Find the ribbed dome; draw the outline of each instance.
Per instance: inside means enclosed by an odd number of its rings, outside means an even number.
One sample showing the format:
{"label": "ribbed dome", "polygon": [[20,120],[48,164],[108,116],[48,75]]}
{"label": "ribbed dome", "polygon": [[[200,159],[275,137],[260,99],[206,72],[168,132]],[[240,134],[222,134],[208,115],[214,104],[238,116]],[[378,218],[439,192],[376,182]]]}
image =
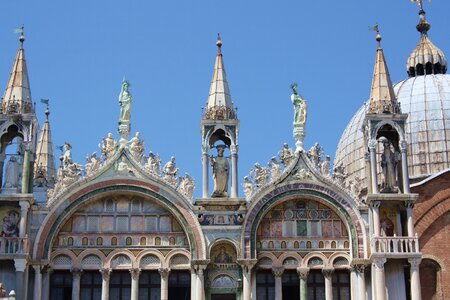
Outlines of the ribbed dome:
{"label": "ribbed dome", "polygon": [[[450,75],[438,74],[413,77],[398,83],[393,87],[403,113],[409,114],[406,125],[406,132],[409,145],[408,152],[409,173],[411,178],[428,176],[450,167]],[[350,121],[340,139],[334,160],[335,166],[342,165],[348,175],[346,182],[358,177],[365,180],[366,176],[365,169],[365,154],[363,134],[361,130],[366,112],[366,105],[363,105]]]}

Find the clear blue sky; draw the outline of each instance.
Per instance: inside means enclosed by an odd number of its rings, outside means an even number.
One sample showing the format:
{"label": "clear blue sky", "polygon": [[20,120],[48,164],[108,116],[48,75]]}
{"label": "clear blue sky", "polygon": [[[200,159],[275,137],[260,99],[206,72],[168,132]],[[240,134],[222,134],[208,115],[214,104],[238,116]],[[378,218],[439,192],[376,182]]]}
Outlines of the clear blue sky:
{"label": "clear blue sky", "polygon": [[[414,26],[418,23],[418,7],[408,0],[338,1],[321,0],[307,1],[218,1],[214,0],[156,1],[52,1],[0,1],[0,86],[4,90],[18,45],[18,37],[12,31],[24,23],[26,36],[25,46],[33,98],[38,104],[38,117],[42,125],[44,106],[38,102],[40,98],[51,98],[51,123],[55,145],[61,145],[66,140],[72,143],[74,160],[84,164],[86,154],[98,151],[98,143],[110,131],[117,137],[118,97],[123,76],[130,81],[134,101],[132,109],[132,132],[140,131],[146,145],[146,154],[150,150],[159,153],[165,162],[174,154],[182,173],[189,172],[197,181],[196,196],[201,193],[200,109],[207,99],[216,51],[216,32],[221,32],[223,43],[222,49],[233,101],[238,108],[241,121],[239,171],[240,181],[256,161],[265,164],[280,148],[285,141],[293,146],[292,125],[293,108],[290,99],[290,84],[298,81],[300,93],[308,100],[309,109],[307,127],[306,148],[318,141],[333,158],[341,134],[353,114],[369,96],[376,48],[374,33],[368,31],[368,26],[379,23],[383,39],[382,43],[393,81],[397,82],[406,78],[405,62],[420,37]],[[431,27],[430,39],[450,57],[449,18],[450,0],[436,0],[424,4]]]}

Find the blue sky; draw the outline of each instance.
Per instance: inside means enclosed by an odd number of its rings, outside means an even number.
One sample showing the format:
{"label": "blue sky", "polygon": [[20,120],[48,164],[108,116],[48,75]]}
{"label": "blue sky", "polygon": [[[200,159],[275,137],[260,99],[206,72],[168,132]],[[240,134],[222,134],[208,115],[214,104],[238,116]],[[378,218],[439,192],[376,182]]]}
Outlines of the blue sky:
{"label": "blue sky", "polygon": [[[118,96],[124,75],[130,82],[134,101],[132,109],[132,132],[140,131],[148,150],[158,153],[165,162],[174,154],[182,173],[187,172],[195,178],[197,185],[196,196],[200,195],[201,172],[200,129],[201,108],[207,99],[216,51],[216,33],[221,32],[223,43],[222,49],[233,101],[237,107],[241,125],[239,140],[239,175],[240,181],[256,161],[265,164],[280,148],[285,141],[293,146],[292,129],[293,108],[290,99],[290,84],[297,81],[300,93],[309,101],[306,148],[318,141],[333,158],[339,138],[351,117],[369,96],[376,48],[375,36],[367,27],[378,22],[383,38],[382,43],[393,81],[397,82],[406,78],[405,62],[420,37],[414,26],[418,23],[418,7],[408,0],[344,1],[233,1],[198,0],[174,1],[49,1],[1,1],[0,36],[0,87],[4,90],[18,45],[18,36],[13,33],[14,28],[24,25],[26,37],[25,47],[33,98],[38,104],[38,117],[42,125],[44,105],[38,103],[40,98],[49,98],[51,102],[51,122],[55,146],[71,141],[75,161],[84,163],[86,154],[98,151],[98,143],[109,131],[116,135],[119,110]],[[450,56],[449,21],[450,1],[435,0],[424,5],[431,26],[430,39]]]}

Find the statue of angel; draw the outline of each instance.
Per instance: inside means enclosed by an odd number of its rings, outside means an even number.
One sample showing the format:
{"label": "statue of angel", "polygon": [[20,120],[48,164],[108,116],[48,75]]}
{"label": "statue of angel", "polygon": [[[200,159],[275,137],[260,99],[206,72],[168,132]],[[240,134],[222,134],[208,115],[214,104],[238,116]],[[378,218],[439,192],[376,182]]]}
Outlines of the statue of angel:
{"label": "statue of angel", "polygon": [[147,162],[144,167],[149,172],[154,175],[159,176],[161,172],[161,162],[162,162],[158,154],[154,154],[151,150],[149,153],[149,155],[147,161]]}

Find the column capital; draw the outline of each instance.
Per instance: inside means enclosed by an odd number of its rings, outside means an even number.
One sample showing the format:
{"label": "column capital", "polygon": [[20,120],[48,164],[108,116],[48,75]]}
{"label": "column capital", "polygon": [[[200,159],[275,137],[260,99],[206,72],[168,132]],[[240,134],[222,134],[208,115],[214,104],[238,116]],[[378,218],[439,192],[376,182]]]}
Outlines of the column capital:
{"label": "column capital", "polygon": [[14,259],[14,265],[17,273],[18,272],[24,272],[26,268],[27,264],[27,260],[22,258],[20,259]]}
{"label": "column capital", "polygon": [[372,209],[379,209],[380,205],[381,205],[381,201],[371,201],[370,204],[369,204]]}
{"label": "column capital", "polygon": [[406,140],[401,140],[400,143],[400,149],[402,153],[406,153],[408,144]]}
{"label": "column capital", "polygon": [[106,281],[109,281],[111,272],[112,272],[112,269],[108,268],[102,268],[98,271],[102,274],[102,279]]}
{"label": "column capital", "polygon": [[47,267],[49,266],[47,265],[37,264],[33,264],[32,266],[36,274],[37,273],[41,273],[45,272]]}
{"label": "column capital", "polygon": [[374,258],[373,263],[372,261],[372,266],[377,270],[384,270],[384,264],[386,263],[387,259],[385,258]]}
{"label": "column capital", "polygon": [[30,209],[30,205],[29,201],[25,200],[21,200],[20,202],[19,200],[19,204],[21,208],[21,211],[28,211],[29,207]]}
{"label": "column capital", "polygon": [[231,146],[230,144],[230,152],[232,155],[236,155],[238,152],[238,150],[239,146],[237,145],[232,144]]}
{"label": "column capital", "polygon": [[137,280],[138,279],[141,272],[141,269],[139,268],[133,268],[129,270],[130,273],[133,280]]}
{"label": "column capital", "polygon": [[285,268],[282,266],[272,266],[272,272],[275,277],[281,277],[283,275]]}
{"label": "column capital", "polygon": [[333,268],[325,268],[323,269],[322,270],[322,274],[323,274],[325,278],[331,278],[332,275],[335,269]]}
{"label": "column capital", "polygon": [[367,266],[370,265],[370,261],[366,259],[354,258],[356,259],[353,259],[350,265],[351,266],[350,270],[359,273],[364,273]]}
{"label": "column capital", "polygon": [[415,271],[419,270],[419,267],[422,259],[420,258],[409,258],[408,261],[410,264],[411,271]]}
{"label": "column capital", "polygon": [[298,274],[300,278],[306,280],[308,276],[310,269],[308,268],[303,267],[299,267],[296,269]]}
{"label": "column capital", "polygon": [[83,271],[82,269],[77,268],[73,268],[72,267],[71,272],[73,275],[74,276],[79,276],[77,277],[81,276],[81,275]]}
{"label": "column capital", "polygon": [[169,275],[171,270],[169,269],[171,268],[159,268],[158,271],[161,277],[161,278],[166,279],[167,279]]}
{"label": "column capital", "polygon": [[407,200],[409,201],[405,201],[404,203],[405,207],[409,209],[413,209],[414,207],[415,201]]}
{"label": "column capital", "polygon": [[256,264],[258,260],[256,259],[238,259],[237,262],[242,268],[244,272],[250,272],[251,270]]}
{"label": "column capital", "polygon": [[370,152],[371,152],[376,150],[376,146],[377,144],[378,143],[376,139],[371,139],[368,141],[368,145]]}

